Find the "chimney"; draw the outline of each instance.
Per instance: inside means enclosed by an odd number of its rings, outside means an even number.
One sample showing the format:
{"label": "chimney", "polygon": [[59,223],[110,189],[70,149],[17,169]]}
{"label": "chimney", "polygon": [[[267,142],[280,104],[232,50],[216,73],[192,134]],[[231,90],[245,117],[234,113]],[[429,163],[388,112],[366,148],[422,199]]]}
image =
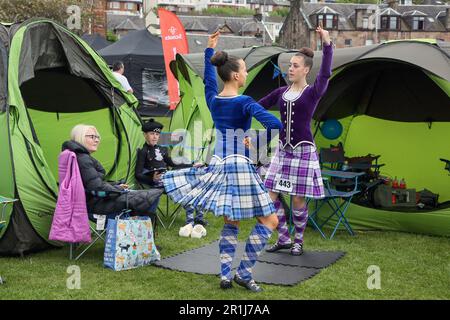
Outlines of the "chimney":
{"label": "chimney", "polygon": [[398,6],[399,4],[398,0],[388,0],[387,3],[388,1],[388,6],[393,9],[396,10],[398,10]]}

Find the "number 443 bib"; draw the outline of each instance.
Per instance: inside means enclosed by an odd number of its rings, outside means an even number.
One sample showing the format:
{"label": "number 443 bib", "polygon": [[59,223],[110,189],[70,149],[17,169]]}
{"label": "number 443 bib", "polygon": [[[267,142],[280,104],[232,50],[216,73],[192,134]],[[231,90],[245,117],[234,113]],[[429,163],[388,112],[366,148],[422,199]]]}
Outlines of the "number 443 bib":
{"label": "number 443 bib", "polygon": [[275,189],[279,191],[292,192],[293,188],[293,185],[291,181],[287,179],[281,179],[281,175],[279,173],[276,177],[275,182],[276,180],[276,185]]}

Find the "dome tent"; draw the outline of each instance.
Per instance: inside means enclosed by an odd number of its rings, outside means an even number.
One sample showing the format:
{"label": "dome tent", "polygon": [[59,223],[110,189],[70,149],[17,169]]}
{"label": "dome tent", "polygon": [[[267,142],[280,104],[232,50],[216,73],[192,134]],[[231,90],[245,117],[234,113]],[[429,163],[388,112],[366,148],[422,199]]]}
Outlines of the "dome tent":
{"label": "dome tent", "polygon": [[76,124],[83,123],[96,125],[102,137],[102,146],[94,156],[104,165],[109,180],[125,179],[129,181],[133,179],[132,166],[135,162],[135,149],[143,144],[140,119],[135,110],[137,99],[123,91],[106,64],[84,41],[63,27],[49,20],[41,19],[32,19],[19,24],[0,25],[0,50],[2,54],[0,61],[0,75],[2,86],[0,90],[0,154],[0,195],[18,199],[13,208],[6,211],[6,226],[0,233],[0,254],[22,254],[61,245],[47,240],[56,202],[58,170],[57,157],[61,149],[61,143],[69,138],[71,128]]}
{"label": "dome tent", "polygon": [[381,155],[380,162],[385,164],[381,173],[392,178],[405,179],[408,187],[418,190],[427,189],[439,195],[440,206],[434,210],[410,210],[406,212],[398,209],[386,210],[352,204],[347,211],[347,218],[356,229],[378,229],[450,236],[450,179],[444,170],[440,158],[450,158],[450,53],[448,44],[431,40],[423,41],[410,41],[389,42],[370,48],[354,59],[335,69],[328,91],[321,101],[315,113],[316,124],[327,119],[339,119],[344,126],[344,133],[338,140],[330,141],[323,137],[319,131],[316,137],[318,147],[327,147],[342,141],[347,156],[358,156],[370,153]]}
{"label": "dome tent", "polygon": [[99,51],[99,54],[111,65],[117,61],[123,61],[125,69],[125,75],[134,91],[134,95],[136,96],[140,103],[138,110],[141,114],[150,116],[163,115],[169,111],[168,107],[167,84],[163,51],[161,39],[151,34],[146,28],[142,30],[130,31],[129,33],[113,44]]}

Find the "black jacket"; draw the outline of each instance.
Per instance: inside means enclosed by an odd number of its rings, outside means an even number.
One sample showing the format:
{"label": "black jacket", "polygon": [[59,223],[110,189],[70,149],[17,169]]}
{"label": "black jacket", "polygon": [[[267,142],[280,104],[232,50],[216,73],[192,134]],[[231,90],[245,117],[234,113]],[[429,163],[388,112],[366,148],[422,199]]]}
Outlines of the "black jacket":
{"label": "black jacket", "polygon": [[169,154],[168,148],[157,145],[151,146],[145,143],[142,149],[138,149],[137,154],[137,160],[135,168],[135,176],[137,181],[150,186],[154,185],[153,174],[155,169],[179,169],[193,166],[190,164],[176,164],[172,159]]}
{"label": "black jacket", "polygon": [[[76,153],[80,173],[86,193],[87,206],[90,213],[100,214],[117,213],[126,208],[126,203],[128,198],[128,208],[132,210],[134,214],[145,215],[149,215],[153,214],[148,210],[153,202],[160,196],[163,191],[159,189],[142,190],[132,191],[127,194],[118,194],[123,189],[118,186],[119,183],[108,183],[105,179],[105,171],[99,161],[92,157],[86,148],[80,144],[74,141],[67,141],[63,143],[62,150],[68,149]],[[108,195],[105,197],[93,196],[89,191],[105,191]]]}

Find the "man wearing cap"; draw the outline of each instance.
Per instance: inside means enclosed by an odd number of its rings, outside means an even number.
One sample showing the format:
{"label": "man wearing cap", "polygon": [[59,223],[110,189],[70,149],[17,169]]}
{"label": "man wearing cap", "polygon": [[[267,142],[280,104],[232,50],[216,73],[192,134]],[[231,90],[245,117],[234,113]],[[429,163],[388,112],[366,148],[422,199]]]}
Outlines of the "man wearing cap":
{"label": "man wearing cap", "polygon": [[[162,176],[167,169],[167,167],[178,169],[189,167],[193,165],[177,164],[170,157],[168,148],[158,145],[158,143],[163,125],[153,119],[151,119],[142,125],[142,129],[146,142],[142,148],[143,149],[138,149],[136,166],[135,169],[135,176],[138,182],[153,187],[163,188]],[[186,226],[196,224],[207,225],[207,221],[203,219],[203,215],[201,212],[197,212],[194,219],[194,208],[186,208]],[[159,197],[152,206],[155,212],[159,203]]]}

